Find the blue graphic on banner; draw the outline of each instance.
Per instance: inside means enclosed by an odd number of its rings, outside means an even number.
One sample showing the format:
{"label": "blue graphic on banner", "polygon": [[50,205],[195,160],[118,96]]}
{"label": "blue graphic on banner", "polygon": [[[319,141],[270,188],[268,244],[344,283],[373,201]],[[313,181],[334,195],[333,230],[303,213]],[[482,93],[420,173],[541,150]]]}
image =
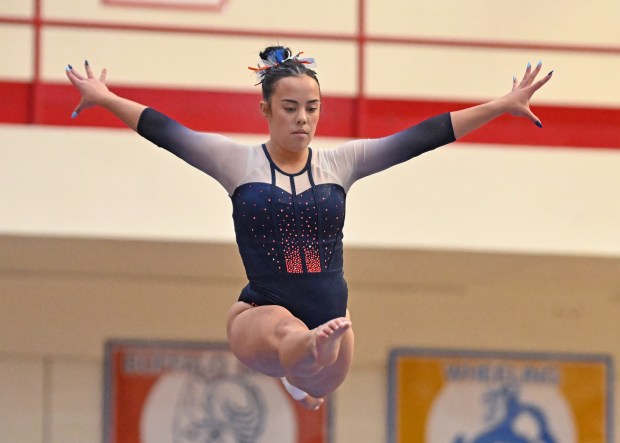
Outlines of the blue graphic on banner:
{"label": "blue graphic on banner", "polygon": [[[541,408],[531,404],[521,402],[517,390],[508,386],[503,386],[499,389],[491,390],[485,394],[484,399],[488,405],[489,415],[486,420],[496,422],[498,413],[504,415],[499,418],[499,422],[468,442],[461,435],[455,439],[453,443],[556,443],[557,441],[550,433],[546,415]],[[518,420],[524,418],[529,418],[534,427],[535,438],[531,439],[519,432],[516,425]]]}

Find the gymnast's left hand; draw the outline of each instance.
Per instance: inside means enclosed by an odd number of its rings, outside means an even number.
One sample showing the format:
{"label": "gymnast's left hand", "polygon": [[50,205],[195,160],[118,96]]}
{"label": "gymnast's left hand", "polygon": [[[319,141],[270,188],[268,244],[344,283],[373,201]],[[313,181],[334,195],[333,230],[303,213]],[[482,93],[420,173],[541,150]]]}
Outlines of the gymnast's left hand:
{"label": "gymnast's left hand", "polygon": [[549,72],[546,76],[536,81],[536,79],[542,67],[542,63],[540,61],[533,70],[529,62],[521,82],[519,82],[516,77],[513,77],[513,84],[512,91],[500,99],[504,104],[505,108],[505,112],[515,116],[525,117],[529,119],[538,126],[542,127],[541,121],[531,110],[529,104],[530,100],[534,93],[549,81],[553,75],[553,71]]}
{"label": "gymnast's left hand", "polygon": [[115,95],[110,92],[105,83],[107,72],[105,68],[101,71],[100,77],[96,79],[87,60],[84,64],[85,68],[86,78],[69,64],[66,69],[66,74],[71,83],[76,87],[80,94],[80,101],[70,117],[75,118],[82,111],[88,108],[104,104],[107,99]]}

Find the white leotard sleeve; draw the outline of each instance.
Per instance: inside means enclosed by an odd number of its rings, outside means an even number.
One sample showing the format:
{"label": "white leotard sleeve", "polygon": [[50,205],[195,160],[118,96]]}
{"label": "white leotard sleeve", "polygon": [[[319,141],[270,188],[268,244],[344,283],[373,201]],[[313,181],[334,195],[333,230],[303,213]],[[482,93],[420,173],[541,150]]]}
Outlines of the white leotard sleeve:
{"label": "white leotard sleeve", "polygon": [[169,151],[178,157],[216,179],[227,191],[231,195],[236,187],[243,179],[247,172],[254,147],[237,143],[224,136],[217,134],[194,131],[151,108],[147,108],[143,112],[138,123],[137,132],[141,135],[157,145]]}
{"label": "white leotard sleeve", "polygon": [[350,141],[333,149],[321,151],[318,156],[322,161],[324,170],[330,170],[347,192],[353,183],[362,178],[386,169],[455,140],[450,115],[446,113],[427,119],[416,125],[392,135],[381,138],[371,139],[362,139]]}

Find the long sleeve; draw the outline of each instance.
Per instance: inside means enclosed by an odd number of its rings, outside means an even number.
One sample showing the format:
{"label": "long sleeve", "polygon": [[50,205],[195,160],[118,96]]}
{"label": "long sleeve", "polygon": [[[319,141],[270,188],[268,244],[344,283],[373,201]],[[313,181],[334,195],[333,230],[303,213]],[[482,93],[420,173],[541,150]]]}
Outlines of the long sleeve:
{"label": "long sleeve", "polygon": [[250,147],[236,143],[226,137],[217,134],[197,132],[190,129],[161,113],[151,108],[146,108],[141,115],[137,127],[138,134],[160,147],[165,149],[191,165],[201,170],[217,180],[231,194],[246,172],[247,159]]}
{"label": "long sleeve", "polygon": [[378,172],[411,159],[436,148],[455,141],[455,136],[452,126],[450,114],[446,113],[432,117],[404,130],[389,136],[375,139],[355,140],[344,144],[334,150],[332,154],[332,162],[346,190],[357,180],[364,177]]}

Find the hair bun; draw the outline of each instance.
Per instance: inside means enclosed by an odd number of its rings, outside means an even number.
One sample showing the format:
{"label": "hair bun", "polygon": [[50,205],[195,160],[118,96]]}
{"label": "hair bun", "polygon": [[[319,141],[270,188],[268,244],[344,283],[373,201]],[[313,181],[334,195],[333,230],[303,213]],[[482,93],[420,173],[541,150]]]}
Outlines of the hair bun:
{"label": "hair bun", "polygon": [[[316,81],[316,73],[308,67],[316,65],[314,58],[300,58],[301,51],[294,56],[289,47],[279,46],[269,46],[259,53],[262,64],[260,63],[255,67],[251,66],[247,68],[255,72],[258,79],[258,84],[264,84],[266,78],[274,81],[280,78],[293,75],[301,75],[306,74],[312,76]],[[269,92],[266,96],[264,92],[265,97],[271,96]]]}
{"label": "hair bun", "polygon": [[262,51],[261,51],[259,55],[262,61],[269,65],[277,65],[290,58],[292,55],[290,48],[281,46],[271,46]]}

